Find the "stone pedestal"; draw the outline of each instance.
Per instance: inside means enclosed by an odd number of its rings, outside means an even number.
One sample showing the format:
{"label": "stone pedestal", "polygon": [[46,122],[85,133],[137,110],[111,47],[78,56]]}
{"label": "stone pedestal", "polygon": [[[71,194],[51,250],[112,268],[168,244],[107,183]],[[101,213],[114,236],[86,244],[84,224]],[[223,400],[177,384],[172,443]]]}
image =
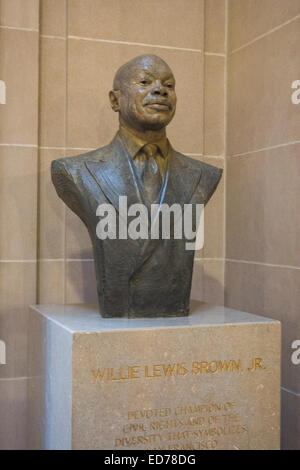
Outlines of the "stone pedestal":
{"label": "stone pedestal", "polygon": [[216,307],[201,303],[194,303],[189,317],[164,319],[104,319],[99,316],[97,306],[86,305],[66,306],[34,306],[30,312],[30,363],[29,398],[30,402],[29,423],[29,448],[130,450],[149,449],[167,450],[244,449],[278,449],[280,430],[280,323],[274,320],[222,307]]}

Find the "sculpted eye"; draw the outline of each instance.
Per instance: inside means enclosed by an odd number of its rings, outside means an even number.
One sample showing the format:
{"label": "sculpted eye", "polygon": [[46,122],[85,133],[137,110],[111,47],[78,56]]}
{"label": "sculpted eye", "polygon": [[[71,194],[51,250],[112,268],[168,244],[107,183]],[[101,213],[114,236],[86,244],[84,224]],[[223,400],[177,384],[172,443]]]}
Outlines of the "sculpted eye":
{"label": "sculpted eye", "polygon": [[173,86],[174,85],[170,84],[165,85],[169,88],[173,88]]}
{"label": "sculpted eye", "polygon": [[144,79],[139,82],[144,85],[145,85],[149,82],[145,79]]}

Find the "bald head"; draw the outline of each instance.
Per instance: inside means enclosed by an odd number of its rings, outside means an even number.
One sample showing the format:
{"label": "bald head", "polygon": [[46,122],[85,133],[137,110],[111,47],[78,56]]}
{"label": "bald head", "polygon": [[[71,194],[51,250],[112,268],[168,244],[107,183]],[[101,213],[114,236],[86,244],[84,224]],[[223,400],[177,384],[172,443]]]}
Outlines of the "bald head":
{"label": "bald head", "polygon": [[113,90],[120,90],[124,84],[128,83],[133,74],[134,74],[139,70],[150,70],[154,67],[160,67],[165,69],[169,71],[170,75],[174,76],[173,75],[172,71],[168,65],[164,60],[157,56],[152,54],[145,54],[136,57],[127,62],[120,67],[117,71],[114,78],[113,85]]}

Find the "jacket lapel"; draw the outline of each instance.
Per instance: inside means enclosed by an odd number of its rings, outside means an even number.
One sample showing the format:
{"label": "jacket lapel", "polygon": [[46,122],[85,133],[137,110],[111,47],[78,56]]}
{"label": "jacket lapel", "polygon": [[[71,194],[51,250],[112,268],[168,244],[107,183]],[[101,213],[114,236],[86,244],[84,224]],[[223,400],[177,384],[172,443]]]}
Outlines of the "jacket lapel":
{"label": "jacket lapel", "polygon": [[[127,154],[125,149],[118,136],[116,136],[108,147],[107,152],[99,157],[85,162],[86,167],[101,188],[106,197],[114,206],[118,211],[119,203],[119,196],[127,196],[127,200],[128,206],[137,203],[142,203],[143,201],[134,173],[131,160]],[[189,203],[199,183],[201,175],[201,171],[196,171],[185,162],[181,155],[171,148],[167,173],[161,195],[160,204],[165,203],[169,205],[176,203],[183,205]]]}
{"label": "jacket lapel", "polygon": [[195,171],[195,169],[189,167],[188,162],[186,162],[182,156],[172,149],[171,148],[168,175],[168,179],[164,193],[162,196],[161,202],[169,205],[170,206],[175,203],[179,204],[182,206],[190,202],[195,191],[199,184],[201,176],[201,171]]}
{"label": "jacket lapel", "polygon": [[115,137],[109,147],[107,152],[98,159],[85,162],[86,167],[102,190],[104,194],[117,211],[119,210],[119,196],[127,196],[127,202],[128,206],[137,203],[141,203],[142,201],[138,186],[136,181],[131,162],[119,138]]}

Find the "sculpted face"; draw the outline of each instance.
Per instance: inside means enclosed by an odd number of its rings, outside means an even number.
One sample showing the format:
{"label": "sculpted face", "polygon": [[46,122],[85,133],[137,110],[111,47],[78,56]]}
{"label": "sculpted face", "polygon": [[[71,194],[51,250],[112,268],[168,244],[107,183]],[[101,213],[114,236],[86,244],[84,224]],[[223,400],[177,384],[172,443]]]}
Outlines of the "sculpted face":
{"label": "sculpted face", "polygon": [[176,104],[175,81],[172,71],[164,61],[158,57],[153,55],[145,55],[134,59],[120,68],[116,75],[114,83],[114,91],[110,91],[110,97],[112,108],[120,113],[120,121],[129,126],[139,131],[148,130],[158,130],[163,128],[169,124],[175,114]]}

